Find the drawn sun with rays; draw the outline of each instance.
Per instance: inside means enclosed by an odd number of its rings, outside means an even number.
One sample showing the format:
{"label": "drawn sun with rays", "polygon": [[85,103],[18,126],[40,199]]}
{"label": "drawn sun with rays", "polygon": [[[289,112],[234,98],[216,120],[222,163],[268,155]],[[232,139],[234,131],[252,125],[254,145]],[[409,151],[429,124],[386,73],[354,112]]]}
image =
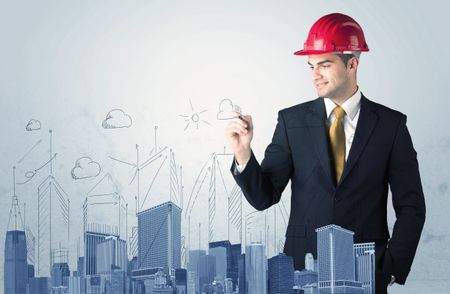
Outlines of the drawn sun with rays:
{"label": "drawn sun with rays", "polygon": [[184,129],[185,132],[187,129],[191,124],[196,127],[197,131],[199,128],[199,124],[202,123],[209,125],[211,124],[207,121],[201,118],[201,114],[207,111],[206,109],[199,112],[197,112],[195,111],[190,98],[189,99],[190,106],[191,110],[191,113],[188,115],[179,115],[179,116],[184,118],[184,119],[187,123]]}

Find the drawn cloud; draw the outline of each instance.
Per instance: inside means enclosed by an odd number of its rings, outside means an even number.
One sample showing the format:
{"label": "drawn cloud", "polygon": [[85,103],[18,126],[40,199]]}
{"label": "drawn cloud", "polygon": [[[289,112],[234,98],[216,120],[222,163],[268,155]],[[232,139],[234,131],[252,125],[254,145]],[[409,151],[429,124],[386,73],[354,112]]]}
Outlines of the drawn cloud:
{"label": "drawn cloud", "polygon": [[26,130],[29,131],[39,130],[41,129],[41,125],[40,121],[35,119],[31,119],[27,124],[26,126]]}
{"label": "drawn cloud", "polygon": [[89,157],[82,157],[78,159],[77,159],[74,166],[71,171],[72,178],[77,180],[78,179],[83,179],[95,177],[100,174],[101,170],[100,164],[94,161]]}
{"label": "drawn cloud", "polygon": [[240,113],[241,109],[238,105],[234,105],[232,101],[229,99],[224,99],[220,102],[219,107],[219,111],[217,114],[217,119],[220,120],[229,120],[233,118],[233,116],[232,111]]}
{"label": "drawn cloud", "polygon": [[132,123],[132,118],[122,110],[120,109],[112,109],[107,115],[105,119],[102,123],[102,127],[106,129],[124,128],[128,128],[131,127]]}

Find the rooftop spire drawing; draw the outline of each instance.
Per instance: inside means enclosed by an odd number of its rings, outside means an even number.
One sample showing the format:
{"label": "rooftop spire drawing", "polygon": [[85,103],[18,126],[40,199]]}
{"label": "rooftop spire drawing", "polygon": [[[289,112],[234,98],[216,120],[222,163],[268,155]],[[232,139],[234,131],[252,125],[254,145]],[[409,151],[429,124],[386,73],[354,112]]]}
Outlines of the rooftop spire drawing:
{"label": "rooftop spire drawing", "polygon": [[24,220],[22,217],[19,204],[18,197],[16,194],[16,187],[15,174],[16,168],[14,165],[13,170],[13,190],[12,201],[9,216],[7,230],[8,231],[10,230],[11,220],[12,215],[14,218],[14,226],[12,230],[18,230],[18,222],[17,224],[18,219],[19,219],[21,226],[22,229],[25,230]]}

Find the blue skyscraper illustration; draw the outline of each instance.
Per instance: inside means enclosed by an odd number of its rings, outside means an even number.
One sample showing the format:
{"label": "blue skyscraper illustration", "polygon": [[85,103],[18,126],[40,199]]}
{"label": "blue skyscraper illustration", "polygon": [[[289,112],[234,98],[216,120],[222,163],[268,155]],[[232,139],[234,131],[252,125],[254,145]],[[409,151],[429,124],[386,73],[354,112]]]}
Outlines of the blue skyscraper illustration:
{"label": "blue skyscraper illustration", "polygon": [[177,268],[179,269],[175,269],[175,282],[177,290],[179,294],[187,294],[187,270],[182,268]]}
{"label": "blue skyscraper illustration", "polygon": [[304,270],[300,271],[295,271],[294,274],[294,282],[295,286],[299,289],[304,287],[308,285],[317,287],[318,279],[318,272],[309,270]]}
{"label": "blue skyscraper illustration", "polygon": [[226,277],[232,279],[233,287],[233,291],[237,285],[238,277],[238,260],[241,254],[241,244],[231,244],[229,240],[225,240],[223,241],[217,241],[208,243],[210,248],[222,247],[226,249]]}
{"label": "blue skyscraper illustration", "polygon": [[375,293],[375,243],[371,242],[369,243],[362,243],[354,244],[355,264],[355,272],[356,280],[362,283],[362,286],[364,290],[364,294],[370,294]]}
{"label": "blue skyscraper illustration", "polygon": [[216,268],[215,273],[216,271],[215,277],[216,277],[223,280],[227,277],[227,252],[226,248],[222,247],[216,247],[214,248],[210,248],[209,251],[209,255],[211,255],[215,257],[216,263]]}
{"label": "blue skyscraper illustration", "polygon": [[230,262],[227,269],[227,276],[232,279],[233,286],[233,290],[235,290],[237,286],[238,282],[238,276],[239,272],[238,267],[238,261],[241,255],[241,244],[232,244],[230,250],[231,248],[231,250],[229,258]]}
{"label": "blue skyscraper illustration", "polygon": [[268,260],[268,272],[269,282],[268,280],[269,288],[269,294],[286,294],[293,293],[294,279],[294,269],[293,258],[282,253],[278,255],[273,257]]}
{"label": "blue skyscraper illustration", "polygon": [[267,260],[265,254],[265,246],[260,243],[252,243],[246,246],[245,260],[246,274],[246,294],[267,294]]}
{"label": "blue skyscraper illustration", "polygon": [[139,269],[161,267],[165,269],[173,269],[181,267],[181,209],[172,202],[166,202],[138,213],[138,265]]}
{"label": "blue skyscraper illustration", "polygon": [[[189,262],[187,268],[188,272],[188,276],[191,283],[190,290],[194,290],[194,292],[190,291],[195,294],[195,291],[199,291],[199,287],[200,287],[199,283],[198,272],[198,264],[201,257],[206,255],[206,251],[204,250],[193,250],[189,251]],[[194,287],[192,287],[192,282],[194,283]]]}
{"label": "blue skyscraper illustration", "polygon": [[28,280],[27,251],[25,231],[13,230],[11,231],[7,231],[6,235],[5,244],[4,279],[4,294],[26,294],[26,291]]}
{"label": "blue skyscraper illustration", "polygon": [[314,271],[315,269],[315,262],[312,254],[310,253],[306,253],[305,256],[305,270],[310,271]]}
{"label": "blue skyscraper illustration", "polygon": [[67,287],[68,286],[68,282],[67,277],[71,276],[70,275],[70,272],[69,267],[67,262],[56,262],[58,263],[53,263],[51,273],[51,280],[52,288],[55,288],[63,286]]}
{"label": "blue skyscraper illustration", "polygon": [[316,229],[317,235],[318,269],[318,286],[319,294],[328,293],[345,293],[349,294],[358,293],[363,293],[362,283],[355,281],[355,261],[353,245],[353,232],[336,225],[329,225]]}
{"label": "blue skyscraper illustration", "polygon": [[121,269],[126,271],[128,262],[127,255],[127,246],[126,241],[121,239],[116,236],[107,236],[104,241],[97,244],[96,255],[96,265],[97,273],[102,274],[110,274],[113,269]]}
{"label": "blue skyscraper illustration", "polygon": [[211,255],[204,255],[199,258],[197,269],[197,273],[199,281],[199,285],[198,292],[201,293],[205,288],[206,287],[213,282],[216,275],[216,260],[215,256]]}
{"label": "blue skyscraper illustration", "polygon": [[110,234],[101,233],[97,232],[90,231],[86,231],[84,235],[84,276],[93,275],[97,273],[96,263],[97,249],[97,245],[105,241],[106,237],[110,236]]}
{"label": "blue skyscraper illustration", "polygon": [[37,277],[30,279],[28,287],[29,287],[29,289],[28,294],[46,294],[50,293],[50,278],[48,277]]}
{"label": "blue skyscraper illustration", "polygon": [[246,293],[246,266],[245,262],[246,258],[245,259],[245,254],[241,254],[238,259],[238,292],[241,293]]}
{"label": "blue skyscraper illustration", "polygon": [[126,273],[127,272],[122,269],[116,269],[111,272],[110,277],[111,289],[110,293],[113,294],[124,294],[126,288],[125,284],[126,278]]}

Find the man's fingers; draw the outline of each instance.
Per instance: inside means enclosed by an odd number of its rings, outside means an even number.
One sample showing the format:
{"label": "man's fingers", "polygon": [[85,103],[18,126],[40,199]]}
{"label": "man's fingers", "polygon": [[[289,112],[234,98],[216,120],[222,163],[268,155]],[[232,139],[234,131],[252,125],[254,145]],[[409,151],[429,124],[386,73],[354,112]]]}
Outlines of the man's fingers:
{"label": "man's fingers", "polygon": [[231,124],[227,129],[229,135],[232,136],[235,134],[244,135],[245,135],[249,132],[248,131],[246,128],[239,124]]}
{"label": "man's fingers", "polygon": [[248,128],[249,126],[248,122],[246,122],[246,121],[239,118],[235,118],[231,120],[230,125],[239,125],[245,128]]}
{"label": "man's fingers", "polygon": [[252,128],[253,126],[252,120],[252,116],[250,115],[240,115],[239,118],[240,120],[246,124],[247,124],[247,128]]}

